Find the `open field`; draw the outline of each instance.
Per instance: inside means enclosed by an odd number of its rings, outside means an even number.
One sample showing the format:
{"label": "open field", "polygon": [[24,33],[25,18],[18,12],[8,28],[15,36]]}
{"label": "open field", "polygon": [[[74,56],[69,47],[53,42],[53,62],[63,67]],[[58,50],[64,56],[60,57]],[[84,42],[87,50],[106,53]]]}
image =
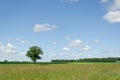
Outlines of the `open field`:
{"label": "open field", "polygon": [[120,80],[120,63],[71,63],[67,64],[41,64],[43,65],[39,64],[0,64],[0,80]]}

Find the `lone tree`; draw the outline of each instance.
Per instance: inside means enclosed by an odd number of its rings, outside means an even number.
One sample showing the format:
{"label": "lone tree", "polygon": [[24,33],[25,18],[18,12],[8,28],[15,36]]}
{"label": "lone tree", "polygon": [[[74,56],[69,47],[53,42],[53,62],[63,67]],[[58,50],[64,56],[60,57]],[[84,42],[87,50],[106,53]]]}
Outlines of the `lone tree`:
{"label": "lone tree", "polygon": [[43,52],[41,48],[37,46],[32,46],[34,47],[30,47],[26,54],[26,56],[30,58],[35,64],[36,62],[37,59],[41,59],[40,55],[44,54],[43,53]]}

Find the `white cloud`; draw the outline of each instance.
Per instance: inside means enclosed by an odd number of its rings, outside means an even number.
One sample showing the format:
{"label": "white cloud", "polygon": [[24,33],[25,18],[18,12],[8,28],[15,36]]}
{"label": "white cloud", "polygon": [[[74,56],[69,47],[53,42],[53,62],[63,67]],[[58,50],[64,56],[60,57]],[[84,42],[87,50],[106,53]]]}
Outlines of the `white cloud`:
{"label": "white cloud", "polygon": [[46,56],[46,59],[50,58],[49,59],[49,60],[62,59],[79,59],[81,57],[82,53],[75,53],[77,54],[73,53],[75,54],[62,53],[55,53],[57,54],[53,53],[55,54],[48,54],[44,55],[44,60]]}
{"label": "white cloud", "polygon": [[76,40],[71,40],[67,45],[70,49],[71,47],[78,50],[79,49],[81,51],[89,51],[93,49],[89,46],[84,44],[83,45],[83,41],[78,39],[74,39]]}
{"label": "white cloud", "polygon": [[67,2],[71,4],[79,2],[81,0],[65,0],[63,1]]}
{"label": "white cloud", "polygon": [[109,54],[120,54],[120,50],[103,50],[102,53]]}
{"label": "white cloud", "polygon": [[15,53],[16,52],[16,48],[10,43],[7,43],[7,45],[1,44],[0,45],[0,52],[5,53]]}
{"label": "white cloud", "polygon": [[113,4],[110,8],[110,10],[120,10],[120,0],[114,0]]}
{"label": "white cloud", "polygon": [[116,23],[120,22],[120,11],[116,11],[118,10],[114,11],[110,11],[104,15],[104,19],[109,22],[112,23]]}
{"label": "white cloud", "polygon": [[53,58],[57,56],[57,54],[52,54],[48,55],[49,58]]}
{"label": "white cloud", "polygon": [[102,3],[107,3],[109,1],[107,0],[101,0]]}
{"label": "white cloud", "polygon": [[96,44],[100,44],[101,42],[101,41],[97,39],[94,41]]}
{"label": "white cloud", "polygon": [[57,45],[57,42],[53,42],[53,45]]}
{"label": "white cloud", "polygon": [[78,53],[74,54],[70,57],[73,57],[73,59],[80,59],[81,58],[83,53]]}
{"label": "white cloud", "polygon": [[65,47],[61,50],[65,51],[69,51],[70,49],[67,47]]}
{"label": "white cloud", "polygon": [[83,42],[84,41],[82,41],[78,39],[74,40],[70,41],[71,42],[67,45],[70,47],[80,47]]}
{"label": "white cloud", "polygon": [[28,59],[26,55],[25,57],[25,53],[27,52],[21,52],[17,51],[16,47],[11,43],[7,43],[7,44],[0,43],[0,61],[8,60],[9,61],[30,61],[29,57]]}
{"label": "white cloud", "polygon": [[0,45],[0,50],[3,50],[5,47],[1,42]]}
{"label": "white cloud", "polygon": [[22,52],[19,54],[25,55],[26,53],[27,52]]}
{"label": "white cloud", "polygon": [[31,41],[25,40],[20,38],[16,38],[16,41],[18,41],[23,44],[31,43]]}
{"label": "white cloud", "polygon": [[15,53],[16,52],[16,48],[10,43],[9,42],[5,48],[4,47],[4,52],[9,53]]}
{"label": "white cloud", "polygon": [[66,34],[65,39],[68,39],[68,41],[71,37],[67,35]]}
{"label": "white cloud", "polygon": [[90,51],[91,49],[91,47],[87,45],[83,47],[82,50],[86,51]]}
{"label": "white cloud", "polygon": [[59,53],[60,56],[64,56],[64,53]]}
{"label": "white cloud", "polygon": [[107,5],[106,10],[107,8],[107,13],[105,14],[103,18],[105,18],[103,19],[110,23],[120,23],[120,0],[111,0],[113,1],[109,0],[100,0],[104,3],[108,3],[105,5]]}
{"label": "white cloud", "polygon": [[56,27],[57,26],[46,23],[43,23],[45,24],[35,24],[34,31],[37,32],[46,31],[50,31],[56,29]]}

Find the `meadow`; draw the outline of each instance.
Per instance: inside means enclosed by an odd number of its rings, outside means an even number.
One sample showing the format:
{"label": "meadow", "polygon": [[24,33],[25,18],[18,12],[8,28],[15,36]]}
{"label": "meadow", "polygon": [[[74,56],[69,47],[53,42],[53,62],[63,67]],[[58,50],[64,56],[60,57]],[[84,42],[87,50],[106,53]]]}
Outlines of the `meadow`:
{"label": "meadow", "polygon": [[120,80],[120,63],[67,63],[65,64],[0,64],[0,80]]}

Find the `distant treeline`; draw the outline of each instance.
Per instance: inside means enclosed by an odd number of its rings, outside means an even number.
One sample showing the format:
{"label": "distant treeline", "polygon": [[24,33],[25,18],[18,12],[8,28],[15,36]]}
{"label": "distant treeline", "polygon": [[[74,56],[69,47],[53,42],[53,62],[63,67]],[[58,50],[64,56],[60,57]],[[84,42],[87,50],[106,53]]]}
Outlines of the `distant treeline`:
{"label": "distant treeline", "polygon": [[[33,62],[25,61],[13,61],[3,60],[5,61],[0,61],[0,64],[34,64],[34,63]],[[39,64],[43,65],[54,64],[64,64],[65,62],[58,63],[56,62],[36,62],[35,64]]]}
{"label": "distant treeline", "polygon": [[[74,59],[68,60],[61,60],[63,59],[59,60],[61,59],[57,60],[51,60],[51,62],[37,62],[37,64],[56,64],[60,63],[64,64],[62,63],[75,62],[120,62],[120,57],[115,57],[117,58],[87,58],[75,60]],[[14,61],[3,60],[5,61],[0,61],[0,64],[35,64],[33,62],[23,61],[24,62]]]}
{"label": "distant treeline", "polygon": [[33,62],[26,62],[22,61],[24,62],[14,61],[10,61],[4,60],[6,61],[0,61],[0,64],[31,64]]}
{"label": "distant treeline", "polygon": [[83,58],[85,59],[72,60],[51,60],[51,62],[59,62],[57,63],[66,62],[120,62],[120,58]]}
{"label": "distant treeline", "polygon": [[[23,61],[24,62],[14,61],[10,61],[4,60],[6,61],[0,61],[0,64],[33,64],[35,63],[31,62]],[[57,63],[59,62],[37,62],[34,64],[38,64],[43,65],[56,64],[65,64],[65,62]]]}

